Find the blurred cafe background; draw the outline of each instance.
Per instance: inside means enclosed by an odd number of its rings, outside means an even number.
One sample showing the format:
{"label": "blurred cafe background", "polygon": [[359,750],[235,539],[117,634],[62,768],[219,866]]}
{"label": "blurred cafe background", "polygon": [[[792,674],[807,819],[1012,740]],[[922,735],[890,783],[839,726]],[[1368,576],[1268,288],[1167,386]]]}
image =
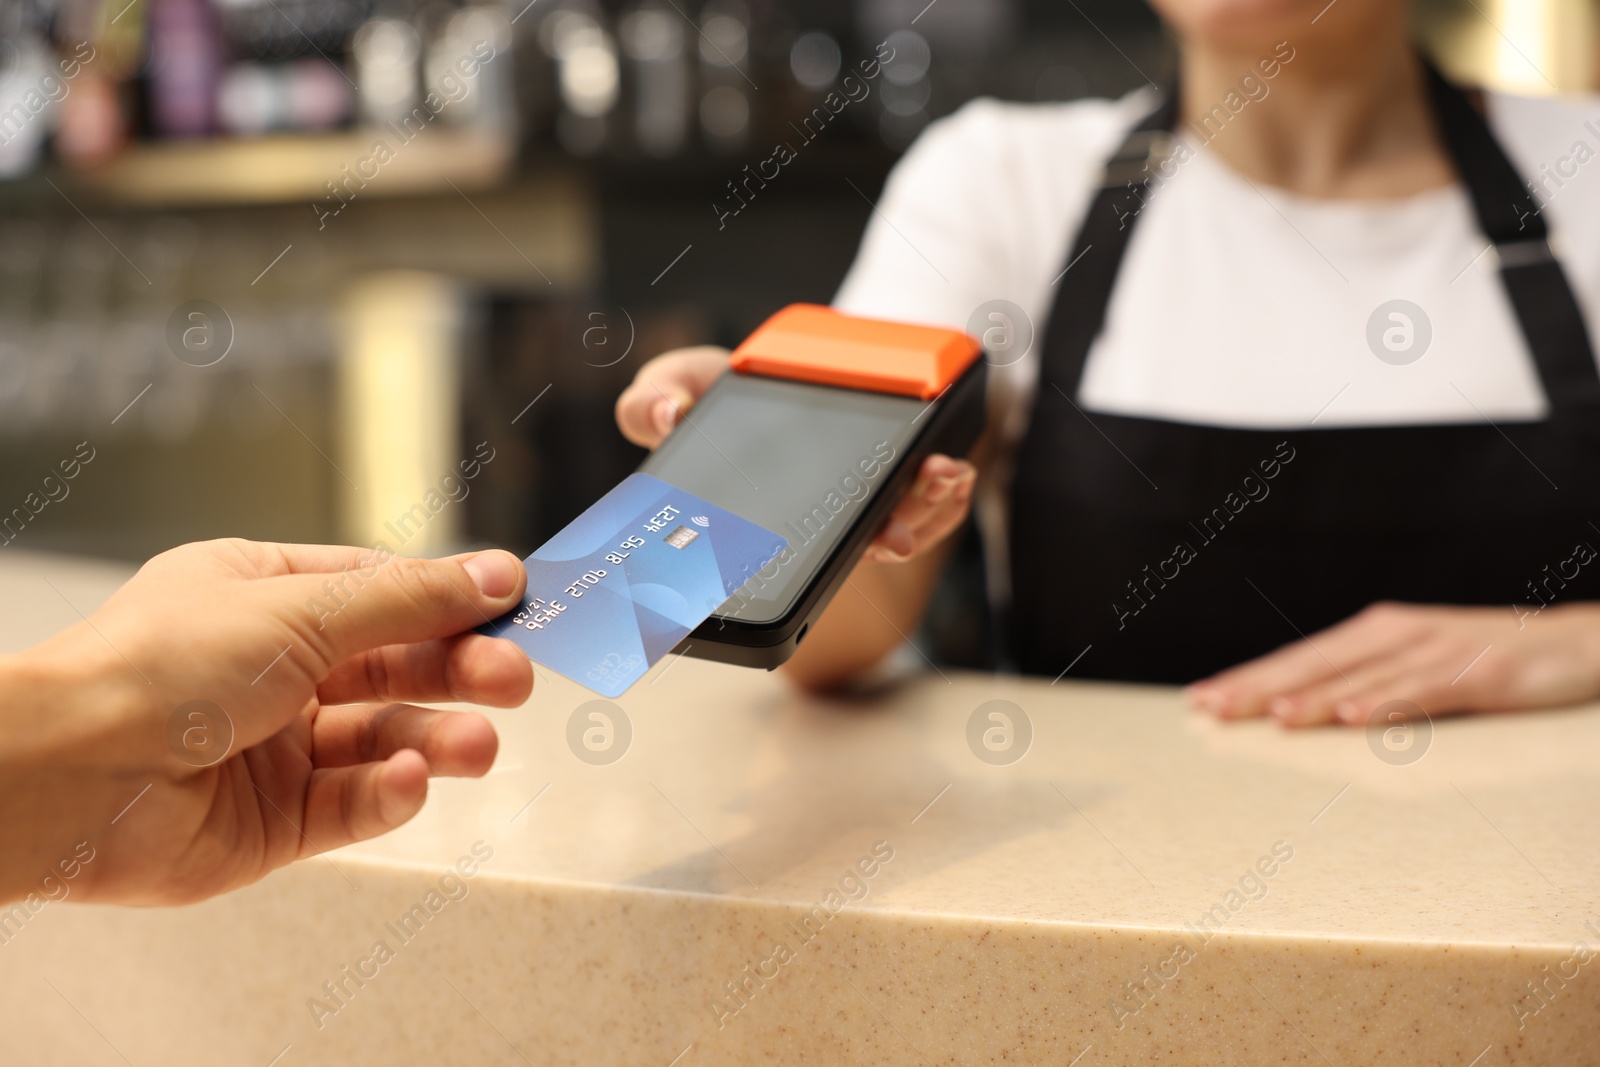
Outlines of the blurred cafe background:
{"label": "blurred cafe background", "polygon": [[[611,403],[645,357],[686,342],[734,343],[771,311],[796,300],[827,302],[843,274],[890,165],[926,124],[980,94],[1034,102],[1119,94],[1170,73],[1171,51],[1154,16],[1135,0],[469,0],[3,0],[0,4],[0,514],[3,546],[137,560],[186,540],[232,534],[276,540],[400,543],[409,555],[489,543],[529,552],[639,462],[612,424]],[[1585,0],[1428,0],[1415,6],[1419,30],[1451,72],[1480,82],[1535,93],[1592,89],[1600,63],[1596,5]],[[836,114],[815,109],[885,41],[894,55]],[[86,444],[93,457],[69,484],[44,478]],[[421,521],[414,506],[449,498]]]}

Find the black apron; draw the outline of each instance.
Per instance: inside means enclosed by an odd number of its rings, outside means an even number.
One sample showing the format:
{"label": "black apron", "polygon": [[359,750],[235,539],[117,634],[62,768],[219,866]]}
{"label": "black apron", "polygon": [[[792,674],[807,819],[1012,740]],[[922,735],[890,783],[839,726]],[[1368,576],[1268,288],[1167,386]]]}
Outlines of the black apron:
{"label": "black apron", "polygon": [[1276,430],[1217,428],[1086,411],[1076,401],[1086,357],[1102,326],[1123,253],[1149,189],[1151,145],[1171,129],[1178,110],[1175,93],[1133,131],[1110,163],[1069,256],[1044,336],[1036,401],[1015,470],[1010,525],[1010,644],[1015,665],[1028,673],[1168,683],[1190,682],[1325,628],[1380,600],[1503,606],[1509,622],[1548,603],[1600,598],[1600,560],[1589,562],[1575,546],[1600,544],[1600,433],[1600,379],[1581,312],[1528,192],[1471,101],[1429,68],[1430,94],[1439,129],[1485,235],[1497,246],[1501,278],[1537,368],[1551,413],[1546,421],[1318,429],[1314,425]]}

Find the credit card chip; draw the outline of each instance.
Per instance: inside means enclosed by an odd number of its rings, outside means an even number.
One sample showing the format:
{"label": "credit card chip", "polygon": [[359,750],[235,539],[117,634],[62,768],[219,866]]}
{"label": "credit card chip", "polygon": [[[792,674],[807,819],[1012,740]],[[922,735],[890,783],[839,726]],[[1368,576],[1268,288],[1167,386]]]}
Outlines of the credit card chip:
{"label": "credit card chip", "polygon": [[684,525],[680,525],[663,538],[666,543],[677,549],[684,549],[699,536],[698,532]]}

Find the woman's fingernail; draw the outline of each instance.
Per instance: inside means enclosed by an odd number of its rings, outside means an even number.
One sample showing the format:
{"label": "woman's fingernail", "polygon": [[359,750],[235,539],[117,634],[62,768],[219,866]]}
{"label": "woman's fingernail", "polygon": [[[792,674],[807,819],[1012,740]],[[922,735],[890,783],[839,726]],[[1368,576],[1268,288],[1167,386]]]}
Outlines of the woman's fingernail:
{"label": "woman's fingernail", "polygon": [[675,426],[676,422],[677,409],[670,400],[663,398],[658,400],[653,409],[653,419],[657,428],[664,433],[670,432]]}
{"label": "woman's fingernail", "polygon": [[1359,706],[1351,701],[1340,701],[1335,706],[1335,714],[1340,721],[1347,723],[1356,723],[1359,719]]}
{"label": "woman's fingernail", "polygon": [[872,544],[868,550],[869,558],[877,562],[892,563],[902,563],[909,559],[909,555],[901,553],[890,547],[880,544]]}
{"label": "woman's fingernail", "polygon": [[463,566],[481,593],[486,596],[497,599],[510,595],[515,588],[519,577],[521,565],[511,554],[501,551],[492,551],[479,554],[465,561]]}
{"label": "woman's fingernail", "polygon": [[1298,715],[1298,709],[1295,702],[1285,697],[1276,697],[1269,703],[1269,711],[1274,717],[1287,722],[1297,721]]}

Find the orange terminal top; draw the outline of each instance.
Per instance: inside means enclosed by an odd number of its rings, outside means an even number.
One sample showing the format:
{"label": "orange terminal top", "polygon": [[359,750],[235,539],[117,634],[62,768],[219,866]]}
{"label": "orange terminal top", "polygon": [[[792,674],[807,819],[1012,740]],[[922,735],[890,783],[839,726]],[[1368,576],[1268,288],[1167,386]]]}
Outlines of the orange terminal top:
{"label": "orange terminal top", "polygon": [[915,397],[931,401],[962,375],[981,353],[980,342],[965,333],[954,330],[855,317],[819,305],[793,304],[772,315],[733,352],[731,366],[743,373]]}

